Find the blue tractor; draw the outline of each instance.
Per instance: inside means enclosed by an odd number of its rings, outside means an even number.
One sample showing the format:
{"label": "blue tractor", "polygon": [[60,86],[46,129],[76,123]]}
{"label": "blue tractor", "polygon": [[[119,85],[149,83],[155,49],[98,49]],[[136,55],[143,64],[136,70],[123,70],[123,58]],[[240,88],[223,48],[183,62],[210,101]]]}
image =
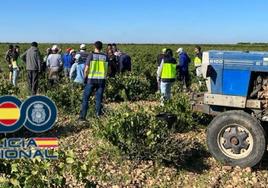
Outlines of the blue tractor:
{"label": "blue tractor", "polygon": [[205,94],[199,95],[194,99],[199,102],[193,105],[195,110],[201,111],[215,116],[209,125],[207,131],[207,143],[209,150],[213,157],[225,164],[231,166],[250,167],[254,166],[260,162],[266,150],[266,137],[265,124],[268,120],[268,52],[252,52],[230,51],[209,51],[203,53],[202,72],[205,79],[208,90]]}

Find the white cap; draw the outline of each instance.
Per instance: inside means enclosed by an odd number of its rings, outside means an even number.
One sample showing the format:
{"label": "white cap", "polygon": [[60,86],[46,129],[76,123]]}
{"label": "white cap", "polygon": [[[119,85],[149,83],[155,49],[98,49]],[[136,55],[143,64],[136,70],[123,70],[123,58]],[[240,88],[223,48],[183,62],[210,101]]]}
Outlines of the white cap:
{"label": "white cap", "polygon": [[176,52],[180,54],[181,53],[183,52],[183,48],[178,48]]}
{"label": "white cap", "polygon": [[86,45],[85,44],[81,44],[80,47],[81,50],[85,50],[86,49]]}
{"label": "white cap", "polygon": [[53,50],[53,51],[58,49],[58,46],[57,45],[53,45],[51,49]]}
{"label": "white cap", "polygon": [[70,54],[74,52],[74,49],[71,49],[70,52]]}
{"label": "white cap", "polygon": [[76,54],[74,58],[77,60],[78,60],[82,57],[81,56],[80,54]]}

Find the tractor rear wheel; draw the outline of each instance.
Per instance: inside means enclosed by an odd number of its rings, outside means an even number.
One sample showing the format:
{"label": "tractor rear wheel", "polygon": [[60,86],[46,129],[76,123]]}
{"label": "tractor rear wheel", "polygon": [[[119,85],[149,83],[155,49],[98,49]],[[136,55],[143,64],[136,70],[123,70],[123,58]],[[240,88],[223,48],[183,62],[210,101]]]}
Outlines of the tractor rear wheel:
{"label": "tractor rear wheel", "polygon": [[255,118],[243,111],[227,111],[229,112],[224,112],[214,118],[208,127],[207,134],[207,142],[208,148],[213,157],[219,161],[226,165],[234,166],[247,167],[252,167],[260,162],[266,150],[266,138],[265,131],[256,118]]}

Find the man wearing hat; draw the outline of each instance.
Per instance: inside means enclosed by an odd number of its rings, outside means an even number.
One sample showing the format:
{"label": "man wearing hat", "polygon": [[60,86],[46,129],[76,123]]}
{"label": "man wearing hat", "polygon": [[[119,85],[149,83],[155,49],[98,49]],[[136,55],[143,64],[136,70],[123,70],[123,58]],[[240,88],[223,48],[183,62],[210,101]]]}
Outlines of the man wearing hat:
{"label": "man wearing hat", "polygon": [[179,65],[180,80],[182,81],[183,85],[183,89],[186,91],[188,87],[189,81],[189,69],[188,71],[189,64],[191,61],[191,60],[188,55],[183,49],[184,48],[180,48],[177,50],[179,62],[178,67]]}
{"label": "man wearing hat", "polygon": [[47,67],[49,70],[49,81],[51,85],[51,86],[56,82],[59,80],[59,72],[62,65],[62,59],[60,54],[58,53],[59,49],[57,45],[53,45],[52,50],[52,54],[49,55],[47,59]]}

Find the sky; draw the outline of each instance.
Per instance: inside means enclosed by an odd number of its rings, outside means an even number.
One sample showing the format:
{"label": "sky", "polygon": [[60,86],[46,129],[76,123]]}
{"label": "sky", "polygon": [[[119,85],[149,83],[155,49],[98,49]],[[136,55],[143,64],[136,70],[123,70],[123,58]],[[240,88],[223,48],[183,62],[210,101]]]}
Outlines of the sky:
{"label": "sky", "polygon": [[97,40],[100,40],[106,43],[110,42],[123,43],[189,43],[193,44],[216,43],[257,42],[268,42],[268,0],[167,0],[71,0],[9,0],[1,2],[0,11],[0,42],[30,42],[35,41],[40,42],[63,43],[91,43]]}

